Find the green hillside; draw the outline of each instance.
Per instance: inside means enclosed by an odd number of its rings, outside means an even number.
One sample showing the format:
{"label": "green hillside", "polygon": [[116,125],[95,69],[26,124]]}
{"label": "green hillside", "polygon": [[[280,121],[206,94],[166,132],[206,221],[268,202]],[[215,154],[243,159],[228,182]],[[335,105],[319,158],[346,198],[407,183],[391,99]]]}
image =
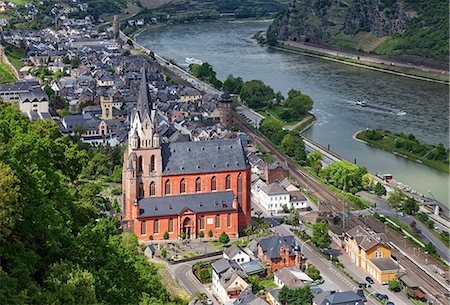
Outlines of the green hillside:
{"label": "green hillside", "polygon": [[449,20],[448,16],[449,8],[448,2],[444,0],[432,0],[426,1],[404,0],[293,0],[285,11],[277,16],[268,32],[268,37],[275,37],[279,40],[305,41],[330,46],[399,58],[417,59],[419,61],[425,59],[447,64],[449,52],[448,39],[449,35],[448,24]]}

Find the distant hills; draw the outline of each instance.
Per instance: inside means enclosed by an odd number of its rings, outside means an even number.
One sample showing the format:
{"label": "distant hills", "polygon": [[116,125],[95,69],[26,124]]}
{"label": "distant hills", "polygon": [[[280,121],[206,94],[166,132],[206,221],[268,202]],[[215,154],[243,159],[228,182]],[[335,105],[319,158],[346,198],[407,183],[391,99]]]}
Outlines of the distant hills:
{"label": "distant hills", "polygon": [[449,5],[447,0],[428,0],[424,1],[412,0],[294,0],[289,3],[288,8],[278,15],[268,31],[268,35],[274,35],[279,40],[305,41],[323,45],[338,47],[349,50],[355,50],[392,57],[410,59],[419,58],[426,59],[441,63],[448,63],[449,49],[449,16]]}

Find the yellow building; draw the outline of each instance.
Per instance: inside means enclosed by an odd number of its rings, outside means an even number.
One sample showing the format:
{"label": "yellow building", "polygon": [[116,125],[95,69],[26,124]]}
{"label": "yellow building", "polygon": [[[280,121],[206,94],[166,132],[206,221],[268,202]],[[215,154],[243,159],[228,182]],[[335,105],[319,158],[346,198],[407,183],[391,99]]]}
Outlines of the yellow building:
{"label": "yellow building", "polygon": [[378,283],[386,283],[390,280],[396,279],[399,273],[403,274],[404,270],[391,256],[391,249],[384,233],[377,233],[367,230],[360,226],[358,226],[345,233],[344,242],[344,248],[353,263],[357,266],[361,268]]}

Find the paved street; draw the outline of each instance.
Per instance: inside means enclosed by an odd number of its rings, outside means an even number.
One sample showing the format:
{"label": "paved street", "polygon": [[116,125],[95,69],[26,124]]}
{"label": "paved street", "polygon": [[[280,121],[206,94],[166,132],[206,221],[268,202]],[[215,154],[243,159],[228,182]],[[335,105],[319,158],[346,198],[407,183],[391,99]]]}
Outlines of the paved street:
{"label": "paved street", "polygon": [[375,212],[381,215],[390,216],[398,219],[410,226],[414,220],[418,229],[419,228],[421,232],[419,235],[425,242],[430,242],[434,245],[441,256],[444,260],[449,261],[450,257],[449,249],[444,245],[442,241],[430,232],[430,229],[426,227],[420,222],[408,215],[404,214],[404,216],[399,215],[392,209],[386,201],[361,191],[358,195],[376,204],[376,208],[372,211],[368,210],[360,211],[353,212],[353,214],[363,214],[370,215]]}

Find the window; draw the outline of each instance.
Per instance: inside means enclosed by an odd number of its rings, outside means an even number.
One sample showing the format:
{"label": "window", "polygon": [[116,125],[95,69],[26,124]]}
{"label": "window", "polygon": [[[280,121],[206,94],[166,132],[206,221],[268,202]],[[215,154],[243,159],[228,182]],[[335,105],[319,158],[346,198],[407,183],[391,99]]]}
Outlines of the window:
{"label": "window", "polygon": [[379,251],[375,252],[375,257],[378,258],[382,258],[382,251]]}
{"label": "window", "polygon": [[151,182],[150,184],[149,191],[149,195],[151,196],[155,196],[155,182]]}
{"label": "window", "polygon": [[196,186],[195,188],[196,192],[200,192],[201,190],[201,179],[198,177],[196,180]]}
{"label": "window", "polygon": [[171,194],[171,185],[170,180],[167,180],[165,183],[165,194],[167,195]]}
{"label": "window", "polygon": [[154,172],[155,170],[155,157],[153,154],[150,159],[150,168],[149,166],[150,172]]}
{"label": "window", "polygon": [[173,225],[174,227],[173,222],[173,218],[170,218],[169,221],[168,228],[168,232],[173,232]]}
{"label": "window", "polygon": [[216,217],[216,228],[220,228],[220,214],[217,214]]}
{"label": "window", "polygon": [[159,233],[159,220],[155,220],[154,223],[154,233]]}
{"label": "window", "polygon": [[227,190],[231,189],[231,177],[232,176],[228,175],[227,174],[225,183],[225,187]]}
{"label": "window", "polygon": [[228,213],[227,218],[227,226],[230,227],[231,227],[231,215],[232,214]]}
{"label": "window", "polygon": [[139,198],[143,198],[145,194],[144,193],[144,186],[142,182],[140,182],[139,185],[138,196]]}
{"label": "window", "polygon": [[142,221],[141,224],[141,235],[145,235],[146,233],[146,221]]}
{"label": "window", "polygon": [[204,216],[201,216],[200,219],[200,229],[203,230],[205,229],[205,220]]}
{"label": "window", "polygon": [[138,161],[138,172],[140,173],[142,172],[142,168],[143,162],[142,156],[139,156]]}
{"label": "window", "polygon": [[216,191],[216,178],[214,175],[211,179],[211,189],[212,191]]}
{"label": "window", "polygon": [[185,193],[186,191],[186,182],[184,178],[182,180],[181,178],[180,185],[180,193]]}

